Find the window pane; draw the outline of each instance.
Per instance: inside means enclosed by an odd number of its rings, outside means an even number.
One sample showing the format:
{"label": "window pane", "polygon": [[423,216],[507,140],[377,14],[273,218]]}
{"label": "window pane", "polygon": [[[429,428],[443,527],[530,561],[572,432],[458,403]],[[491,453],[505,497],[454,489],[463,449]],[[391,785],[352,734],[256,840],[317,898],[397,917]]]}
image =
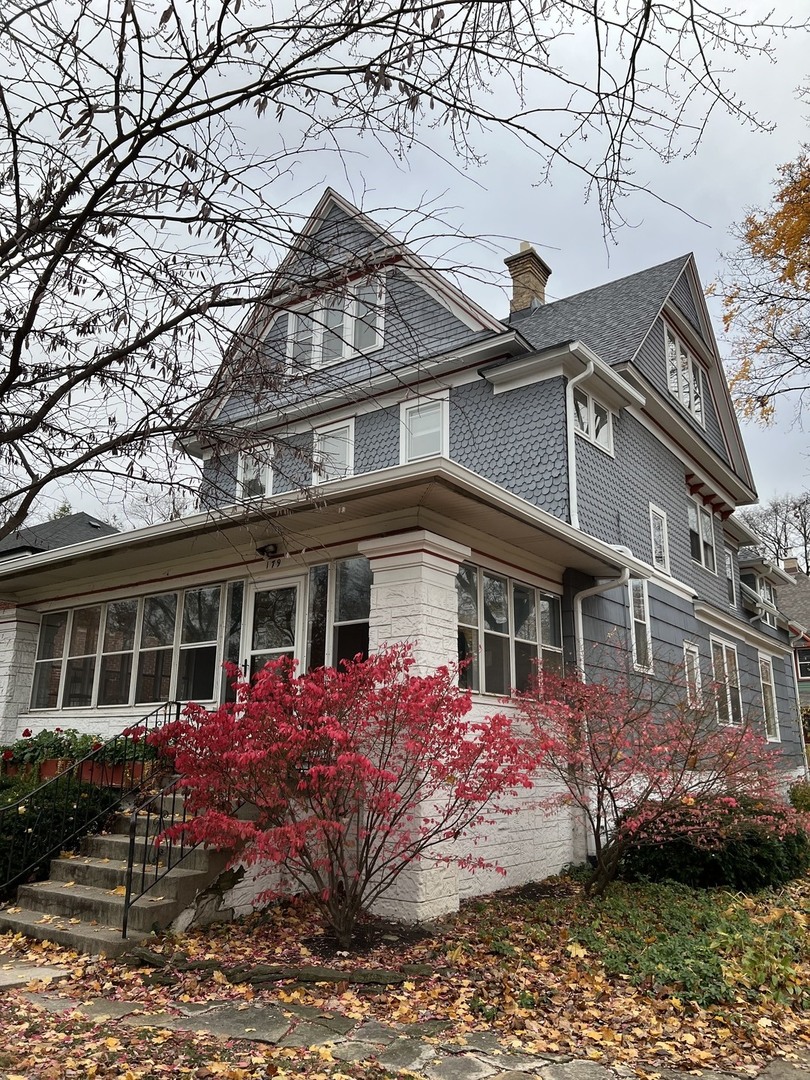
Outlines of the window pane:
{"label": "window pane", "polygon": [[484,641],[484,688],[487,693],[505,695],[510,690],[510,675],[509,638],[497,636],[492,634],[485,634]]}
{"label": "window pane", "polygon": [[479,663],[478,630],[460,626],[458,630],[458,661],[465,664],[459,675],[459,687],[475,691],[479,690]]}
{"label": "window pane", "polygon": [[[141,648],[147,648],[174,644],[174,638],[177,603],[177,593],[168,593],[162,595],[147,597],[144,602],[143,622],[141,634]],[[150,700],[163,700],[161,699],[146,699]]]}
{"label": "window pane", "polygon": [[555,651],[543,649],[541,655],[542,671],[552,673],[561,676],[563,675],[563,670],[562,653]]}
{"label": "window pane", "polygon": [[180,651],[178,682],[178,697],[183,700],[207,701],[213,698],[216,669],[217,645],[207,645],[201,647],[184,649]]}
{"label": "window pane", "polygon": [[653,564],[660,569],[666,569],[667,565],[667,553],[665,520],[662,515],[653,510],[651,514],[652,534]]}
{"label": "window pane", "polygon": [[407,460],[412,461],[426,457],[440,454],[442,449],[442,406],[439,401],[412,407],[406,410],[407,444],[408,449]]}
{"label": "window pane", "polygon": [[702,547],[698,514],[698,510],[695,504],[691,500],[688,504],[688,524],[689,530],[690,550],[692,559],[698,562],[703,562],[702,553]]}
{"label": "window pane", "polygon": [[521,639],[532,642],[536,642],[538,638],[537,631],[537,622],[535,608],[535,589],[526,586],[514,585],[513,590],[513,603],[515,627],[515,637]]}
{"label": "window pane", "polygon": [[677,345],[670,333],[665,331],[668,378],[668,384],[670,392],[677,397],[678,396],[679,382]]}
{"label": "window pane", "polygon": [[312,315],[311,311],[297,312],[293,317],[293,336],[291,356],[293,366],[307,368],[312,366],[313,328]]}
{"label": "window pane", "polygon": [[488,574],[483,574],[483,583],[484,625],[485,629],[505,633],[509,633],[509,624],[506,581]]}
{"label": "window pane", "polygon": [[164,648],[141,653],[139,657],[139,661],[136,694],[136,704],[166,701],[169,699],[173,648]]}
{"label": "window pane", "polygon": [[635,652],[637,665],[641,668],[649,668],[651,665],[649,642],[646,623],[634,620]]}
{"label": "window pane", "polygon": [[540,613],[541,639],[544,645],[556,648],[561,648],[562,644],[561,634],[560,605],[559,597],[540,597]]}
{"label": "window pane", "polygon": [[93,682],[95,671],[95,655],[67,660],[62,701],[62,707],[82,707],[91,705],[92,697]]}
{"label": "window pane", "polygon": [[[224,648],[224,660],[237,665],[240,665],[240,651],[243,608],[244,586],[243,582],[235,582],[228,585],[227,590],[227,601]],[[232,678],[223,672],[223,699],[227,701],[234,701],[236,697]]]}
{"label": "window pane", "polygon": [[307,670],[324,666],[326,654],[326,633],[328,582],[328,567],[324,565],[311,567],[309,577],[308,647]]}
{"label": "window pane", "polygon": [[358,557],[337,562],[337,588],[336,621],[340,622],[356,620],[368,620],[370,611],[370,596],[372,580],[371,566],[365,557]]}
{"label": "window pane", "polygon": [[218,629],[221,589],[219,585],[197,589],[187,590],[184,595],[182,630],[181,643],[191,643],[218,640]]}
{"label": "window pane", "polygon": [[734,605],[736,601],[735,590],[735,577],[733,556],[730,550],[726,548],[724,553],[725,565],[725,569],[727,581],[727,593],[729,604]]}
{"label": "window pane", "polygon": [[607,409],[598,403],[594,401],[593,405],[594,427],[594,438],[597,444],[601,446],[609,449],[611,444],[610,431],[610,415]]}
{"label": "window pane", "polygon": [[107,605],[103,646],[103,652],[118,652],[132,650],[134,646],[136,616],[138,600],[131,599],[112,602]]}
{"label": "window pane", "polygon": [[773,677],[771,662],[766,658],[760,656],[760,671],[763,699],[763,704],[766,732],[768,738],[778,738],[778,728]]}
{"label": "window pane", "polygon": [[646,599],[644,583],[641,581],[632,581],[631,586],[633,605],[633,618],[639,621],[646,623],[647,613]]}
{"label": "window pane", "polygon": [[351,472],[350,435],[349,425],[329,432],[317,434],[315,454],[316,461],[314,470],[316,477],[323,481],[340,478],[346,476]]}
{"label": "window pane", "polygon": [[369,624],[365,623],[354,623],[335,627],[333,646],[333,666],[338,667],[342,660],[351,660],[359,653],[364,659],[368,657],[369,637]]}
{"label": "window pane", "polygon": [[373,284],[359,287],[356,291],[356,312],[353,333],[353,348],[359,352],[375,347],[378,342],[378,334],[379,318],[377,290]]}
{"label": "window pane", "polygon": [[269,474],[269,466],[264,462],[252,457],[242,456],[241,460],[242,470],[240,497],[246,499],[261,497],[267,493],[267,478]]}
{"label": "window pane", "polygon": [[61,658],[64,650],[67,619],[67,611],[43,615],[41,623],[37,659],[44,659]]}
{"label": "window pane", "polygon": [[77,609],[74,611],[71,631],[69,656],[81,656],[96,652],[101,613],[101,606]]}
{"label": "window pane", "polygon": [[342,300],[323,308],[321,312],[321,319],[323,324],[321,354],[321,362],[326,363],[339,359],[343,355],[345,334],[344,323],[344,306]]}
{"label": "window pane", "polygon": [[692,403],[691,364],[689,354],[682,344],[680,347],[680,364],[681,376],[680,399],[685,408],[691,411],[692,407]]}
{"label": "window pane", "polygon": [[458,619],[460,623],[478,627],[478,608],[477,585],[478,576],[476,568],[468,565],[461,565],[456,577],[457,605]]}
{"label": "window pane", "polygon": [[98,705],[118,705],[127,704],[129,700],[133,658],[133,654],[129,652],[123,652],[102,657],[98,695]]}
{"label": "window pane", "polygon": [[292,586],[263,591],[256,594],[254,605],[252,649],[258,651],[292,649],[295,644],[296,588]]}
{"label": "window pane", "polygon": [[538,655],[537,645],[527,642],[515,641],[515,688],[520,691],[528,689],[531,677],[535,674]]}
{"label": "window pane", "polygon": [[702,402],[703,398],[702,389],[702,374],[698,364],[693,362],[693,396],[692,409],[695,416],[698,420],[702,422],[703,416],[703,407]]}
{"label": "window pane", "polygon": [[797,658],[799,673],[799,678],[804,679],[810,679],[810,649],[800,649],[797,653]]}
{"label": "window pane", "polygon": [[36,663],[31,708],[55,708],[58,700],[58,694],[62,663],[60,659],[55,661],[51,660]]}
{"label": "window pane", "polygon": [[580,391],[575,389],[573,394],[574,408],[574,418],[575,428],[585,434],[589,434],[588,397]]}

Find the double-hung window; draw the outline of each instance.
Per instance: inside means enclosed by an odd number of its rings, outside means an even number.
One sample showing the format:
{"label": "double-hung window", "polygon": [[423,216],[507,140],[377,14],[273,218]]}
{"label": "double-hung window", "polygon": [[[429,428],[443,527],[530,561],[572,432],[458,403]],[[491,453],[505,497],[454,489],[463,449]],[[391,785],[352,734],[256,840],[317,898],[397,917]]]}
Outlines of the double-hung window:
{"label": "double-hung window", "polygon": [[665,327],[665,341],[668,387],[670,393],[702,426],[704,423],[704,376],[701,366],[683,342],[669,327]]}
{"label": "double-hung window", "polygon": [[763,711],[766,736],[769,741],[778,741],[780,737],[779,728],[773,667],[773,662],[771,658],[760,654],[759,661],[760,678],[763,702]]}
{"label": "double-hung window", "polygon": [[384,285],[370,282],[365,282],[350,287],[344,292],[299,307],[289,313],[288,334],[288,369],[294,374],[329,365],[352,356],[373,352],[382,347],[385,297]]}
{"label": "double-hung window", "polygon": [[647,581],[635,579],[629,582],[632,651],[634,668],[639,671],[651,672],[653,668],[651,630]]}
{"label": "double-hung window", "polygon": [[316,485],[351,476],[354,470],[354,421],[350,420],[318,429],[314,432],[312,484]]}
{"label": "double-hung window", "polygon": [[690,547],[692,559],[714,573],[716,572],[716,562],[713,515],[703,506],[690,499],[687,504]]}
{"label": "double-hung window", "polygon": [[350,660],[359,654],[367,657],[369,645],[369,626],[372,574],[369,561],[365,557],[358,556],[338,561],[332,565],[322,564],[310,568],[309,577],[308,638],[307,669],[329,665],[337,667],[342,660]]}
{"label": "double-hung window", "polygon": [[400,459],[403,464],[441,455],[449,457],[448,405],[447,396],[436,399],[422,399],[416,402],[403,402],[401,406],[401,446]]}
{"label": "double-hung window", "polygon": [[612,419],[610,411],[588,393],[576,387],[573,392],[574,420],[574,428],[576,433],[608,453],[612,453],[613,449],[612,430]]}
{"label": "double-hung window", "polygon": [[687,703],[690,708],[699,708],[701,701],[701,679],[700,662],[698,646],[691,642],[684,642],[684,678],[687,696]]}
{"label": "double-hung window", "polygon": [[652,559],[655,568],[669,574],[669,555],[667,525],[667,518],[666,513],[650,503],[650,516]]}
{"label": "double-hung window", "polygon": [[799,680],[810,680],[810,648],[802,648],[797,650],[795,654],[796,658],[797,676]]}
{"label": "double-hung window", "polygon": [[562,669],[562,647],[559,598],[544,593],[533,587],[465,563],[457,573],[458,633],[459,661],[465,665],[460,674],[460,685],[472,690],[501,695],[508,694],[513,687],[519,690],[526,690],[537,663],[541,661],[545,668]]}
{"label": "double-hung window", "polygon": [[237,476],[237,498],[241,501],[264,497],[272,494],[272,465],[273,451],[272,447],[265,447],[239,453]]}
{"label": "double-hung window", "polygon": [[742,713],[739,671],[736,647],[726,642],[712,638],[711,642],[713,679],[716,687],[716,700],[718,721],[722,724],[739,726],[742,722]]}

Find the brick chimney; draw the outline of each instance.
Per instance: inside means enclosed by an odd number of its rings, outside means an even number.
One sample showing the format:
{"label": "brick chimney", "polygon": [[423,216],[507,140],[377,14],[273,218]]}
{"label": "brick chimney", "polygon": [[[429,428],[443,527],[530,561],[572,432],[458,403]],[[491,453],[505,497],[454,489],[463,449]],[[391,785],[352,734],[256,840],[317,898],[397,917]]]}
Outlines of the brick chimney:
{"label": "brick chimney", "polygon": [[797,558],[793,557],[788,557],[783,560],[783,567],[786,573],[793,575],[797,574],[799,571],[799,563]]}
{"label": "brick chimney", "polygon": [[552,272],[550,268],[529,243],[523,240],[519,252],[508,257],[504,260],[512,279],[512,297],[510,307],[512,313],[525,310],[545,303],[545,286]]}

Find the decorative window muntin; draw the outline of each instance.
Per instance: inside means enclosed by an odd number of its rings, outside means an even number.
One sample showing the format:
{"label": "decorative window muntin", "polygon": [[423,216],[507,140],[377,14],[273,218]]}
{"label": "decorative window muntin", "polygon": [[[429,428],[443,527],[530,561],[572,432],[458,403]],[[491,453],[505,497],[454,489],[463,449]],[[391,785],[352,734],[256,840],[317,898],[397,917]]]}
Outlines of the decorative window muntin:
{"label": "decorative window muntin", "polygon": [[690,499],[687,506],[691,558],[712,572],[716,574],[716,560],[713,516],[705,507]]}
{"label": "decorative window muntin", "polygon": [[701,425],[705,426],[704,409],[704,398],[705,376],[700,364],[681,339],[669,327],[665,325],[665,345],[668,388],[670,393]]}
{"label": "decorative window muntin", "polygon": [[684,679],[687,697],[687,703],[690,708],[698,708],[701,702],[701,680],[700,659],[698,646],[691,642],[684,642]]}
{"label": "decorative window muntin", "polygon": [[769,741],[779,741],[780,737],[775,684],[772,658],[759,654],[759,663],[760,680],[763,703],[763,714],[766,736]]}
{"label": "decorative window muntin", "polygon": [[652,504],[650,504],[650,522],[651,534],[652,562],[655,567],[668,575],[670,571],[667,523],[667,516],[665,512]]}
{"label": "decorative window muntin", "polygon": [[305,304],[289,313],[288,332],[288,369],[294,374],[330,365],[355,355],[367,354],[381,348],[383,341],[385,290],[384,285],[366,281],[349,287],[345,294],[326,297],[322,301]]}
{"label": "decorative window muntin", "polygon": [[469,564],[462,564],[456,576],[458,627],[459,661],[465,664],[459,679],[460,685],[474,691],[502,695],[508,694],[513,689],[526,690],[538,660],[547,668],[562,671],[562,643],[559,598],[526,584]]}
{"label": "decorative window muntin", "polygon": [[574,420],[574,428],[576,433],[608,453],[613,453],[612,426],[612,415],[610,411],[590,394],[577,387],[573,392]]}
{"label": "decorative window muntin", "polygon": [[352,475],[354,471],[354,424],[352,419],[344,422],[317,429],[314,434],[312,484],[316,485],[343,478]]}
{"label": "decorative window muntin", "polygon": [[711,645],[713,678],[716,688],[716,705],[718,721],[722,724],[737,726],[742,725],[742,711],[739,669],[736,647],[730,643],[712,638]]}
{"label": "decorative window muntin", "polygon": [[653,667],[651,627],[647,581],[635,579],[628,583],[630,603],[632,652],[634,668],[639,671],[651,672]]}

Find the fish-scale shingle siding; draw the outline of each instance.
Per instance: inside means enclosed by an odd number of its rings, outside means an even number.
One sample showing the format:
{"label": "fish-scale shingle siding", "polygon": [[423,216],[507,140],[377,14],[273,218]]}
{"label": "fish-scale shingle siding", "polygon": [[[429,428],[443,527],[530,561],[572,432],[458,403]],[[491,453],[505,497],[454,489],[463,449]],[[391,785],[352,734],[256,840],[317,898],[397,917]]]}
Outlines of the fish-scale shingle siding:
{"label": "fish-scale shingle siding", "polygon": [[355,473],[358,474],[393,466],[399,464],[400,416],[399,405],[386,408],[382,408],[357,416],[355,422]]}
{"label": "fish-scale shingle siding", "polygon": [[556,378],[497,395],[493,394],[492,387],[483,380],[451,389],[449,414],[451,459],[564,520],[568,520],[568,493],[564,383],[562,378]]}

